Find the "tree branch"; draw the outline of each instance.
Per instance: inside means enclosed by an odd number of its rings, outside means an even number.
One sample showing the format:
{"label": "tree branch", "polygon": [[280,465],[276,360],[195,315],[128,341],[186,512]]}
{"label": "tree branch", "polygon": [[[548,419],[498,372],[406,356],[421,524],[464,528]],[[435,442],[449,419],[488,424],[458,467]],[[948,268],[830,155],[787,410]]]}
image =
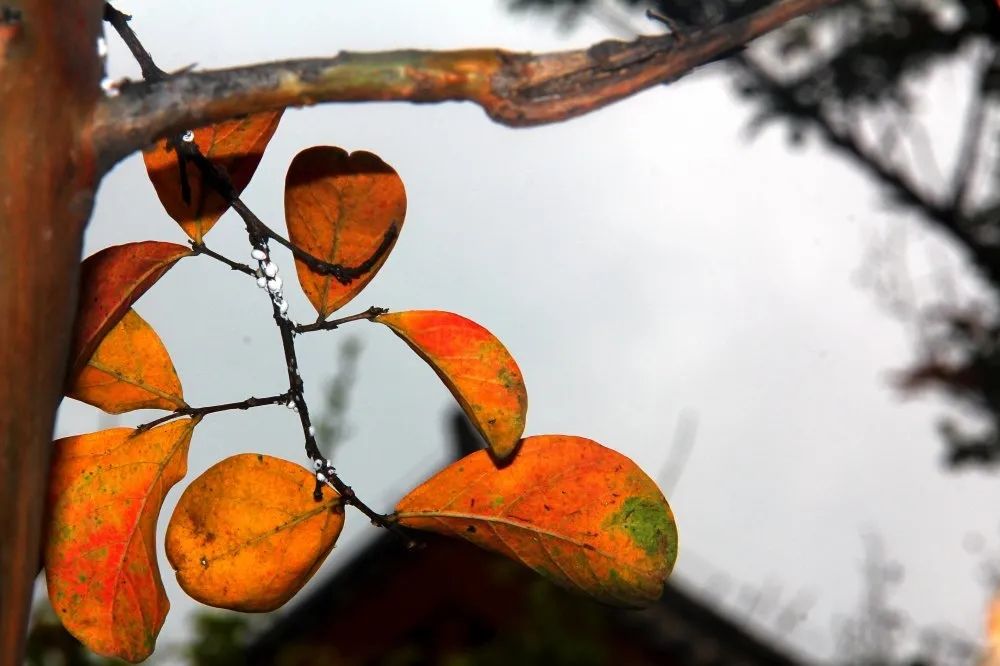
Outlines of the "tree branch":
{"label": "tree branch", "polygon": [[979,162],[984,141],[983,130],[986,114],[987,98],[990,92],[987,88],[988,78],[1000,57],[1000,53],[988,48],[991,52],[979,63],[980,69],[977,79],[977,83],[969,108],[952,184],[951,208],[959,214],[964,212],[966,203]]}
{"label": "tree branch", "polygon": [[286,404],[291,398],[291,392],[287,391],[284,393],[263,398],[251,397],[242,401],[234,402],[202,407],[186,407],[180,408],[166,415],[149,422],[137,426],[136,433],[140,433],[161,424],[183,416],[201,416],[231,410],[245,410],[256,407],[269,405]]}
{"label": "tree branch", "polygon": [[734,57],[735,62],[746,71],[767,94],[780,101],[785,107],[795,109],[797,117],[808,119],[828,144],[848,156],[866,173],[886,188],[896,203],[913,209],[948,233],[968,251],[978,268],[993,281],[1000,281],[1000,266],[997,262],[997,250],[977,241],[969,227],[969,220],[949,202],[937,202],[922,192],[907,174],[884,163],[875,152],[854,137],[850,132],[835,126],[818,102],[806,102],[795,94],[794,86],[780,81],[764,68],[745,55]]}
{"label": "tree branch", "polygon": [[325,102],[400,101],[430,103],[467,100],[480,105],[494,121],[511,126],[531,126],[561,121],[591,112],[650,87],[676,80],[698,67],[802,15],[836,4],[840,0],[777,0],[762,10],[729,23],[680,35],[643,36],[631,41],[604,41],[585,49],[542,54],[518,53],[490,48],[441,52],[409,50],[369,53],[343,52],[333,58],[293,60],[222,70],[183,73],[161,80],[155,75],[147,82],[124,86],[118,96],[105,98],[95,113],[91,130],[105,168],[160,137],[252,112]]}
{"label": "tree branch", "polygon": [[372,320],[378,316],[389,312],[389,309],[376,306],[371,306],[364,312],[332,320],[324,321],[321,320],[311,324],[301,325],[296,325],[294,329],[296,333],[303,333],[324,330],[333,330],[346,323],[363,320]]}

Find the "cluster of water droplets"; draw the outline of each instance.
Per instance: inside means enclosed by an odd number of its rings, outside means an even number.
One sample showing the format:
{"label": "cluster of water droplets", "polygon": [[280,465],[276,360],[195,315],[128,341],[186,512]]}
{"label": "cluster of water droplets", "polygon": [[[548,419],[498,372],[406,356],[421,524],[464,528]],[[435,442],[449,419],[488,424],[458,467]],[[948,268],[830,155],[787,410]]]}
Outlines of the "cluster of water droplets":
{"label": "cluster of water droplets", "polygon": [[282,288],[283,284],[279,272],[279,266],[271,260],[266,248],[254,248],[250,256],[258,262],[258,268],[256,272],[258,287],[267,290],[281,317],[287,320],[288,304],[283,295]]}

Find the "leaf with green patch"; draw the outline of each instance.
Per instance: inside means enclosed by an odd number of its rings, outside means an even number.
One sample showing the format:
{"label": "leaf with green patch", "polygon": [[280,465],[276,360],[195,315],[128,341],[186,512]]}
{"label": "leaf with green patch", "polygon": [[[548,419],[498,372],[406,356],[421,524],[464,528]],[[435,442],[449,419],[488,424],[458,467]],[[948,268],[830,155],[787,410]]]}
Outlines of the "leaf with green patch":
{"label": "leaf with green patch", "polygon": [[470,320],[452,313],[440,311],[405,311],[378,316],[375,321],[388,327],[430,365],[454,396],[496,456],[501,459],[511,455],[524,430],[527,407],[527,393],[520,370],[513,358],[501,342],[485,328]]}
{"label": "leaf with green patch", "polygon": [[458,537],[519,561],[565,587],[582,591],[606,602],[626,606],[642,606],[657,600],[677,557],[678,536],[671,508],[656,485],[631,459],[588,439],[562,435],[526,437],[510,463],[499,467],[485,451],[473,453],[449,466],[407,495],[395,508],[400,525]]}

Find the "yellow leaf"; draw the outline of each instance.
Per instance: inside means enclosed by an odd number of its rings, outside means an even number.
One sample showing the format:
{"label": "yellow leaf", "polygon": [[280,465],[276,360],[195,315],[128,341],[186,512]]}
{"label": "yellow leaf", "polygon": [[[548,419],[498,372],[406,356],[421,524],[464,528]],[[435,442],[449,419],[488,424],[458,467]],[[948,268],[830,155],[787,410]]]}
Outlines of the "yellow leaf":
{"label": "yellow leaf", "polygon": [[340,497],[331,489],[324,489],[324,500],[317,502],[314,498],[315,478],[313,473],[291,462],[259,454],[241,454],[221,461],[191,483],[182,496],[170,520],[166,538],[166,552],[181,587],[193,598],[207,605],[249,612],[263,612],[279,608],[310,579],[333,547],[343,527],[344,515]]}

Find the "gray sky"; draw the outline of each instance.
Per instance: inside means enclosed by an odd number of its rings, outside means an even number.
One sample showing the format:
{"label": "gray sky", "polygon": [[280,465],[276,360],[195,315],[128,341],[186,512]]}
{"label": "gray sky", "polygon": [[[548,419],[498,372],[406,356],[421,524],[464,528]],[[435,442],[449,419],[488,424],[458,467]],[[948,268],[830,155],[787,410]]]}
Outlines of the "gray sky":
{"label": "gray sky", "polygon": [[[630,456],[654,477],[663,470],[679,414],[697,414],[697,439],[679,486],[666,491],[679,521],[681,548],[676,577],[711,592],[735,614],[744,613],[741,588],[780,588],[783,604],[799,593],[816,598],[807,620],[784,640],[814,656],[828,655],[835,618],[851,613],[861,588],[862,534],[877,532],[907,573],[896,599],[918,625],[947,625],[979,638],[987,591],[976,575],[978,560],[962,549],[967,534],[980,531],[996,546],[1000,487],[985,473],[943,474],[934,422],[946,406],[930,399],[902,401],[887,384],[889,372],[910,360],[911,338],[857,282],[873,234],[904,228],[921,256],[954,256],[935,237],[887,207],[867,180],[815,144],[791,153],[780,128],[747,142],[748,107],[736,99],[726,77],[708,72],[562,125],[525,130],[498,128],[474,105],[347,104],[288,111],[244,199],[268,224],[283,228],[282,188],[286,166],[297,151],[318,143],[372,151],[396,168],[407,186],[409,215],[399,241],[381,273],[344,314],[375,304],[397,309],[446,309],[474,318],[502,339],[521,366],[531,399],[526,434],[565,433],[591,437]],[[512,16],[495,2],[305,2],[283,7],[267,3],[144,0],[121,8],[135,13],[134,27],[163,68],[214,67],[356,49],[489,46],[542,50],[579,46],[610,36],[603,25],[585,22],[569,35],[537,16]],[[358,334],[364,345],[350,418],[353,436],[334,462],[359,494],[384,511],[447,459],[441,419],[454,402],[432,372],[387,330],[362,322],[337,332],[300,338],[300,358],[311,404],[317,409],[344,336]],[[285,386],[282,353],[266,299],[251,281],[205,258],[182,261],[135,307],[163,338],[181,377],[189,404],[203,405],[280,392]],[[154,239],[183,243],[186,237],[160,207],[138,158],[132,157],[105,179],[86,241],[86,254],[119,242]],[[227,455],[252,450],[304,461],[296,415],[279,407],[208,416],[193,435],[189,479]],[[161,642],[182,638],[194,603],[184,597],[164,560],[161,566],[173,606]],[[211,247],[238,259],[248,258],[241,222],[229,213],[206,239]],[[350,513],[345,535],[323,570],[327,573],[374,533],[360,514]],[[58,423],[59,436],[97,429],[96,410],[67,400]],[[109,59],[112,76],[139,76],[123,46],[112,36]],[[296,286],[289,287],[293,318],[308,321],[314,313]],[[954,97],[962,90],[960,77],[948,75],[935,84]],[[918,263],[912,276],[919,289],[933,277]],[[163,528],[181,490],[173,490],[160,517]],[[290,257],[278,254],[288,284],[295,282]],[[765,633],[773,628],[773,618],[763,613],[753,621]],[[126,415],[124,423],[140,423],[149,414]]]}

